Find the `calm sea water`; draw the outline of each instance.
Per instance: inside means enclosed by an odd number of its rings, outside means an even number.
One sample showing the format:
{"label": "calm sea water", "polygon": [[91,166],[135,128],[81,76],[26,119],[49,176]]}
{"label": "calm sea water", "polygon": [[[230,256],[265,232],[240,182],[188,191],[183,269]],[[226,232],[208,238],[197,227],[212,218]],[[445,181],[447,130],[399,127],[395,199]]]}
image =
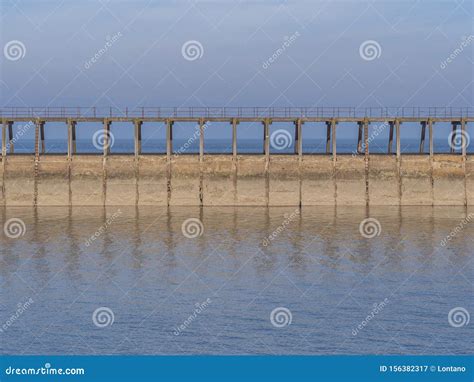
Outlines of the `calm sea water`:
{"label": "calm sea water", "polygon": [[[289,208],[140,208],[112,207],[106,208],[0,208],[0,224],[11,229],[0,233],[0,354],[401,354],[470,354],[474,346],[473,324],[464,325],[468,314],[473,312],[474,209],[422,207],[397,208],[319,207],[298,209]],[[373,218],[374,238],[363,237],[359,224],[368,217]],[[18,222],[19,232],[12,229],[12,222]],[[443,240],[451,232],[457,232],[450,240]],[[361,230],[368,236],[373,232]]]}
{"label": "calm sea water", "polygon": [[[230,139],[205,139],[205,153],[232,153],[232,144]],[[190,154],[199,152],[199,138],[190,141],[186,139],[173,139],[173,148],[175,152]],[[238,139],[238,153],[244,154],[249,153],[263,153],[263,141],[256,139]],[[166,153],[166,141],[162,139],[142,139],[142,153]],[[324,139],[303,139],[303,152],[308,154],[325,153],[326,143]],[[111,153],[134,153],[134,142],[130,139],[114,139],[111,149]],[[46,139],[46,153],[67,153],[67,139]],[[93,139],[87,140],[77,140],[77,152],[82,153],[101,153],[100,145],[94,146]],[[357,140],[337,138],[337,153],[355,153]],[[15,144],[15,153],[34,153],[34,139],[19,139]],[[402,153],[419,153],[419,139],[404,139],[401,145]],[[387,153],[388,145],[387,140],[376,139],[369,144],[371,153]],[[434,147],[435,153],[449,153],[450,149],[447,139],[434,140]],[[271,152],[277,154],[294,153],[294,144],[286,145],[279,143],[283,146],[270,147]],[[467,152],[472,153],[474,149],[474,145],[467,146]],[[428,140],[425,140],[425,153],[429,152]],[[391,152],[395,152],[396,146],[394,141]]]}

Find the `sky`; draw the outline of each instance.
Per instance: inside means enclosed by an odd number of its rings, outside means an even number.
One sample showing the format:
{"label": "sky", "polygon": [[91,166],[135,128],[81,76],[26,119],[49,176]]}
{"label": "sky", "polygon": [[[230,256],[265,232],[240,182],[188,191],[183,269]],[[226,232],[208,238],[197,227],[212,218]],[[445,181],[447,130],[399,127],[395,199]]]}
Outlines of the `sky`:
{"label": "sky", "polygon": [[128,108],[147,106],[343,106],[359,107],[440,106],[464,107],[473,105],[473,43],[473,1],[229,1],[144,1],[108,0],[85,1],[63,0],[1,0],[0,45],[3,49],[0,67],[0,106],[86,106]]}

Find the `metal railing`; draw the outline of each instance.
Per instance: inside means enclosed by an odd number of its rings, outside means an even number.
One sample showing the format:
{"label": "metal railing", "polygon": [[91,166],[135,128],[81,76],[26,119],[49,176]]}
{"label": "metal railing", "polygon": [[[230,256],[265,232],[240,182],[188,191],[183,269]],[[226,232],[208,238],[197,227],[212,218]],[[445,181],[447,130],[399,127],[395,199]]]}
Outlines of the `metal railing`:
{"label": "metal railing", "polygon": [[206,118],[295,118],[382,118],[474,118],[474,107],[369,107],[365,108],[345,107],[140,107],[131,109],[127,108],[122,109],[113,107],[2,107],[0,111],[0,118]]}

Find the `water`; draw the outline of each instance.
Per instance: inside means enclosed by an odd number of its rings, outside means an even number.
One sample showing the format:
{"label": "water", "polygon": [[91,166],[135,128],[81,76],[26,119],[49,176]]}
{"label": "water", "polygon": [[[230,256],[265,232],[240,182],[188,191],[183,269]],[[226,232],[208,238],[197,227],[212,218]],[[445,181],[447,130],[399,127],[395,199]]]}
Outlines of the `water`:
{"label": "water", "polygon": [[[299,211],[292,208],[149,208],[118,207],[100,208],[8,208],[0,209],[0,224],[17,217],[25,224],[25,235],[15,239],[0,233],[0,353],[8,354],[470,354],[474,345],[473,326],[452,327],[447,320],[452,308],[462,307],[472,314],[474,307],[472,296],[474,211],[462,208],[396,207],[365,208],[353,207],[306,207]],[[380,236],[363,238],[358,225],[367,216],[377,219],[381,226]],[[195,238],[184,237],[182,225],[189,218],[201,219],[203,227],[202,235]],[[93,314],[101,306],[113,311],[114,323],[103,328],[94,325]],[[272,324],[270,312],[279,307],[287,308],[291,315],[291,324],[279,328]],[[461,223],[463,228],[443,247],[442,240]],[[20,302],[25,307],[12,320]],[[373,311],[374,317],[363,322]],[[471,223],[464,220],[471,213]],[[96,240],[89,238],[97,232]]]}
{"label": "water", "polygon": [[[230,139],[205,139],[205,153],[232,153],[232,144]],[[238,139],[238,154],[263,153],[263,141],[256,139]],[[175,152],[187,154],[199,153],[199,138],[192,141],[185,139],[173,139],[173,148]],[[166,141],[162,139],[143,139],[142,144],[142,153],[146,154],[157,153],[166,153]],[[320,154],[326,152],[326,142],[322,139],[303,139],[303,154]],[[67,139],[46,139],[46,153],[63,154],[67,153]],[[111,153],[134,153],[134,142],[130,139],[115,139],[111,148]],[[344,153],[348,154],[355,153],[357,144],[356,140],[337,138],[337,152],[340,154]],[[102,153],[100,146],[95,147],[92,140],[83,139],[76,142],[78,153]],[[34,139],[20,139],[14,143],[15,153],[34,153]],[[401,153],[419,153],[419,139],[403,139],[401,146]],[[371,153],[383,154],[387,153],[388,144],[387,140],[375,140],[369,144]],[[434,140],[434,153],[450,153],[450,147],[446,139]],[[295,148],[291,145],[280,149],[269,147],[272,154],[293,154]],[[467,146],[467,152],[473,153],[474,145]],[[425,153],[429,152],[428,139],[425,143]],[[396,150],[395,140],[391,152]]]}

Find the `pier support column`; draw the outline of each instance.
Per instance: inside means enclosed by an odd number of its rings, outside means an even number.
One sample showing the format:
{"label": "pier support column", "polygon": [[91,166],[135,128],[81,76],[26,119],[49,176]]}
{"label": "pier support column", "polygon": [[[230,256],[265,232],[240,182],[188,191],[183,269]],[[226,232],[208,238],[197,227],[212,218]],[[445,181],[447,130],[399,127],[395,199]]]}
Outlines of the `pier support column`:
{"label": "pier support column", "polygon": [[268,118],[263,121],[264,129],[264,153],[267,160],[268,163],[270,151],[270,138],[269,129],[271,122]]}
{"label": "pier support column", "polygon": [[141,153],[141,142],[142,140],[141,135],[142,123],[144,123],[140,120],[135,120],[134,123],[134,151],[135,157],[137,157],[142,154]]}
{"label": "pier support column", "polygon": [[428,119],[429,140],[429,153],[431,160],[432,158],[434,153],[433,138],[433,121],[430,119]]}
{"label": "pier support column", "polygon": [[302,155],[302,126],[303,122],[299,119],[294,122],[295,126],[295,136],[294,151],[300,158]]}
{"label": "pier support column", "polygon": [[107,119],[105,119],[103,123],[104,127],[104,135],[103,152],[104,156],[108,156],[110,153],[110,131],[111,121],[110,121]]}
{"label": "pier support column", "polygon": [[357,154],[361,154],[362,150],[362,136],[363,122],[359,121],[357,122],[358,126],[358,133],[357,150]]}
{"label": "pier support column", "polygon": [[458,122],[457,121],[453,121],[452,124],[452,132],[450,149],[450,153],[455,153],[455,141],[456,139]]}
{"label": "pier support column", "polygon": [[237,155],[237,126],[239,122],[238,121],[236,118],[233,118],[232,121],[232,148],[233,158],[236,159]]}
{"label": "pier support column", "polygon": [[326,154],[328,154],[330,153],[330,149],[331,131],[331,121],[326,121],[327,132],[326,139]]}
{"label": "pier support column", "polygon": [[200,162],[203,162],[204,150],[204,127],[205,123],[204,119],[201,118],[199,121],[199,130],[200,134],[199,147],[199,158]]}
{"label": "pier support column", "polygon": [[40,122],[39,123],[40,132],[41,146],[41,151],[40,149],[41,154],[44,154],[45,152],[45,138],[44,127],[45,123],[46,122],[42,121]]}
{"label": "pier support column", "polygon": [[170,161],[173,149],[173,143],[172,145],[173,136],[172,131],[173,125],[173,121],[168,119],[166,120],[167,130],[166,138],[167,156],[167,160]]}
{"label": "pier support column", "polygon": [[336,128],[337,122],[334,118],[333,120],[331,120],[332,138],[332,150],[333,160],[336,161]]}
{"label": "pier support column", "polygon": [[424,149],[426,130],[426,121],[422,121],[421,124],[421,132],[420,143],[419,152],[421,155],[424,151]]}
{"label": "pier support column", "polygon": [[4,121],[3,120],[2,127],[2,162],[4,162],[7,154],[6,145],[6,133],[8,122]]}
{"label": "pier support column", "polygon": [[396,151],[397,159],[400,159],[401,155],[401,151],[400,132],[400,122],[397,118],[397,120],[395,120],[396,138]]}
{"label": "pier support column", "polygon": [[388,150],[388,154],[391,154],[392,152],[393,141],[394,129],[394,123],[393,121],[389,121],[389,137]]}
{"label": "pier support column", "polygon": [[10,154],[14,154],[14,149],[13,126],[13,122],[11,121],[6,122],[8,123],[9,141],[9,150]]}
{"label": "pier support column", "polygon": [[467,138],[467,134],[465,129],[466,127],[466,123],[465,119],[462,119],[461,122],[461,131],[462,145],[461,147],[463,160],[464,159],[466,158],[467,148],[467,143],[468,145]]}

